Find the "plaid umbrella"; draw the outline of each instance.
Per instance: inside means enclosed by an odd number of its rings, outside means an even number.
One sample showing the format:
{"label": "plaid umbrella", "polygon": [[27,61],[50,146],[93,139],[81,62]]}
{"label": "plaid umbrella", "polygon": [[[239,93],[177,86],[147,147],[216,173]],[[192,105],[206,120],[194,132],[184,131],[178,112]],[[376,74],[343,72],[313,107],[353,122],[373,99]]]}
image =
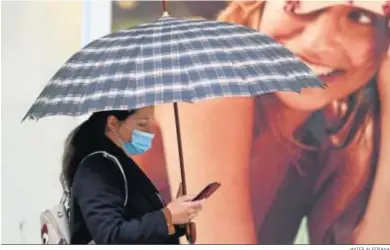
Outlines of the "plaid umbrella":
{"label": "plaid umbrella", "polygon": [[66,62],[53,77],[28,112],[25,118],[37,119],[51,115],[64,115],[77,116],[100,110],[131,109],[171,102],[194,102],[216,97],[251,96],[278,91],[292,91],[297,92],[306,87],[323,87],[323,83],[296,57],[287,49],[264,34],[240,25],[206,20],[183,20],[165,15],[154,22],[115,32],[94,41],[79,51]]}

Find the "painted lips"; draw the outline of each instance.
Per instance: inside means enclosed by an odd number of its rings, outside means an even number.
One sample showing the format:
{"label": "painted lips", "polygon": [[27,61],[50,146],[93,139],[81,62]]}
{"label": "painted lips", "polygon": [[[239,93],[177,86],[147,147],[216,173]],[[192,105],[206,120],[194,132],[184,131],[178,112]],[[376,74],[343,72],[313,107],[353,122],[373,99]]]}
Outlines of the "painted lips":
{"label": "painted lips", "polygon": [[333,80],[337,77],[345,73],[345,70],[341,69],[336,69],[320,65],[313,64],[303,60],[304,63],[322,80],[320,81],[328,82]]}

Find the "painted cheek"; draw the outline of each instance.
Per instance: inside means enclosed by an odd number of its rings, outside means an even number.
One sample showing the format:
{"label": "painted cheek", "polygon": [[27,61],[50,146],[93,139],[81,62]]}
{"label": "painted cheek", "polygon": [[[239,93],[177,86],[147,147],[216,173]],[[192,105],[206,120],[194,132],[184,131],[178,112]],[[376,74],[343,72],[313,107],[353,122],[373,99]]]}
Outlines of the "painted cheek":
{"label": "painted cheek", "polygon": [[291,30],[291,22],[287,28],[286,25],[285,25],[290,18],[288,18],[288,16],[285,12],[282,5],[279,3],[275,2],[268,2],[263,12],[260,23],[260,28],[259,26],[260,31],[264,32],[271,36],[272,37],[276,37],[281,34],[284,34],[290,30]]}
{"label": "painted cheek", "polygon": [[[268,25],[260,26],[264,28],[259,29],[261,30],[260,31],[265,33],[280,43],[284,45],[290,41],[295,39],[300,36],[301,33],[304,28],[304,25],[296,22],[294,21],[290,21],[287,19],[280,24],[271,23]],[[285,23],[289,23],[289,25],[285,25]]]}
{"label": "painted cheek", "polygon": [[364,66],[364,65],[371,64],[375,61],[375,54],[379,54],[375,52],[375,47],[374,45],[367,42],[357,43],[353,43],[351,42],[346,48],[347,54],[348,52],[348,57],[350,60],[350,64],[355,68],[365,67]]}

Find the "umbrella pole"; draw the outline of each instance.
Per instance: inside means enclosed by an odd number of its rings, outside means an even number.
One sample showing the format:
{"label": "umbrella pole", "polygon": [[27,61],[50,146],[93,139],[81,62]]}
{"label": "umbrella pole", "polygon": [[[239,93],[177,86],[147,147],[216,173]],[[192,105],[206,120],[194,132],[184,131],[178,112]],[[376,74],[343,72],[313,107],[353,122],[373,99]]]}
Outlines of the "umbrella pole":
{"label": "umbrella pole", "polygon": [[182,143],[180,127],[179,113],[178,108],[178,104],[176,103],[174,103],[174,109],[175,119],[176,131],[178,143],[179,160],[180,164],[181,182],[182,187],[183,195],[186,195],[187,194],[186,175],[185,177],[184,161],[183,156]]}
{"label": "umbrella pole", "polygon": [[[180,163],[181,183],[181,184],[183,195],[187,195],[187,189],[185,172],[183,156],[182,148],[182,144],[180,126],[179,113],[178,109],[178,105],[175,101],[174,105],[175,123],[176,127],[176,131],[178,143],[179,159]],[[194,223],[190,223],[186,225],[186,237],[189,244],[194,244],[196,240],[196,228]]]}

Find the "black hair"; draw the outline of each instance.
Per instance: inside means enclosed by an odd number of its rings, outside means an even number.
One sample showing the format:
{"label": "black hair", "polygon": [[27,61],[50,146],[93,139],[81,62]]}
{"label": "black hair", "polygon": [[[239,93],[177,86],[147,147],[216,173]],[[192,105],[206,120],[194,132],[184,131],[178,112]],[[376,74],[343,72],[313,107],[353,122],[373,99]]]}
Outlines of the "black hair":
{"label": "black hair", "polygon": [[68,188],[72,185],[73,179],[80,162],[83,158],[94,151],[99,150],[99,147],[106,138],[105,132],[107,120],[109,116],[114,116],[120,121],[124,121],[131,115],[135,114],[136,110],[124,111],[120,110],[120,111],[114,110],[116,111],[101,111],[94,113],[85,121],[73,130],[68,136],[65,143],[65,147],[62,160],[62,173],[61,179],[66,183],[62,183]]}

